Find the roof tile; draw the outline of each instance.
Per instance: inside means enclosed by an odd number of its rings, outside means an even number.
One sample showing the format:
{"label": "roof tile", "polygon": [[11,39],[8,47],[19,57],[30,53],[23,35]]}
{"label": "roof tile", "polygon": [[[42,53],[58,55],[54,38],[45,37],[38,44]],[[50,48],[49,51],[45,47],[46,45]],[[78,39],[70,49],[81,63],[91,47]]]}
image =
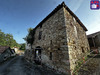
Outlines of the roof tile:
{"label": "roof tile", "polygon": [[7,49],[10,47],[6,46],[0,46],[0,53],[2,53]]}

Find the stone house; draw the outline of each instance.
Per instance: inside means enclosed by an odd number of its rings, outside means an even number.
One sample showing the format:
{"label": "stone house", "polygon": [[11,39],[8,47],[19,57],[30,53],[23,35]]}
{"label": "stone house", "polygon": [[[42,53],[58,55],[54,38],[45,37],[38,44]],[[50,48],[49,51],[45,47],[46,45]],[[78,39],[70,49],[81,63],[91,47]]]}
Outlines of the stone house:
{"label": "stone house", "polygon": [[17,54],[19,49],[20,48],[16,47],[11,48],[14,49],[16,54]]}
{"label": "stone house", "polygon": [[0,46],[0,62],[2,62],[8,58],[12,56],[15,56],[15,51],[9,47],[7,46]]}
{"label": "stone house", "polygon": [[18,50],[17,54],[21,56],[24,56],[24,51],[22,50]]}
{"label": "stone house", "polygon": [[89,46],[86,34],[87,29],[86,28],[74,13],[66,6],[64,2],[63,2],[59,5],[45,18],[33,29],[34,34],[31,35],[35,38],[34,39],[32,46],[32,49],[27,49],[25,53],[25,58],[26,58],[32,62],[37,61],[37,60],[49,67],[55,69],[55,70],[63,72],[69,75],[72,73],[79,59],[80,59],[88,53],[90,48],[89,47]]}
{"label": "stone house", "polygon": [[90,47],[91,51],[95,51],[98,50],[100,54],[100,31],[97,32],[89,35],[87,35]]}
{"label": "stone house", "polygon": [[[24,55],[24,50],[21,50],[17,47],[13,47],[12,49],[14,50],[16,54],[21,56]],[[28,46],[28,48],[29,48],[29,47]]]}

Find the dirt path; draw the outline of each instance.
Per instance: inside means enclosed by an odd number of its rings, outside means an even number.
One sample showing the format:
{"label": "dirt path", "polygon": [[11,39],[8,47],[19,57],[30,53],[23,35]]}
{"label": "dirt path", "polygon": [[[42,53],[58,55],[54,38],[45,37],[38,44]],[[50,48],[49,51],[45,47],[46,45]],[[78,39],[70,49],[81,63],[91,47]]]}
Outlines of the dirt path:
{"label": "dirt path", "polygon": [[25,60],[24,59],[22,56],[18,56],[14,58],[9,61],[5,62],[4,64],[0,65],[0,75],[61,75],[53,72],[54,71],[46,70],[46,69],[41,67],[40,69],[37,65],[33,64],[35,65],[31,65]]}

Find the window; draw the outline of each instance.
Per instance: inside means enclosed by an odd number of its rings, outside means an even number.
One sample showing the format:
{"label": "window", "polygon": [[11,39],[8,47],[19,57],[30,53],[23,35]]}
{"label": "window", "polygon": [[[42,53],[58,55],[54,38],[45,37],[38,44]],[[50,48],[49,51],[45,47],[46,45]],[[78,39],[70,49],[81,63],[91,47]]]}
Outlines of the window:
{"label": "window", "polygon": [[50,52],[50,60],[52,60],[52,52]]}
{"label": "window", "polygon": [[50,44],[52,45],[52,40],[50,40]]}
{"label": "window", "polygon": [[57,49],[60,50],[60,48]]}
{"label": "window", "polygon": [[81,47],[82,51],[82,53],[85,53],[84,49],[85,48]]}
{"label": "window", "polygon": [[39,38],[38,39],[40,40],[42,35],[42,31],[40,31],[39,34]]}

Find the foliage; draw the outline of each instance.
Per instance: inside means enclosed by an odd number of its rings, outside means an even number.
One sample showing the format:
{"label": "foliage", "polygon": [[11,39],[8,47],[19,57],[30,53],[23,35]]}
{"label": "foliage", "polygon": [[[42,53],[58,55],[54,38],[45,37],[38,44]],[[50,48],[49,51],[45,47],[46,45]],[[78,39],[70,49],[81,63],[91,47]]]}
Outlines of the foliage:
{"label": "foliage", "polygon": [[19,45],[22,46],[18,49],[22,50],[25,50],[25,43]]}
{"label": "foliage", "polygon": [[86,57],[85,55],[83,58],[77,61],[77,64],[73,72],[74,75],[78,75],[78,72],[80,68],[88,59],[87,55]]}
{"label": "foliage", "polygon": [[29,28],[28,30],[28,34],[24,39],[27,43],[32,45],[34,41],[34,39],[35,29]]}
{"label": "foliage", "polygon": [[[79,61],[74,70],[73,75],[90,75],[94,73],[98,73],[98,70],[97,69],[99,66],[100,61],[97,59],[99,56],[98,54],[94,55],[90,55],[92,54],[88,55],[88,57],[84,57],[85,63],[84,64],[82,63],[81,65],[78,63],[83,61]],[[79,67],[78,68],[78,66],[79,66]]]}
{"label": "foliage", "polygon": [[0,30],[0,45],[2,46],[6,46],[15,47],[13,46],[19,47],[19,45],[16,41],[16,39],[15,41],[12,34],[6,34]]}

